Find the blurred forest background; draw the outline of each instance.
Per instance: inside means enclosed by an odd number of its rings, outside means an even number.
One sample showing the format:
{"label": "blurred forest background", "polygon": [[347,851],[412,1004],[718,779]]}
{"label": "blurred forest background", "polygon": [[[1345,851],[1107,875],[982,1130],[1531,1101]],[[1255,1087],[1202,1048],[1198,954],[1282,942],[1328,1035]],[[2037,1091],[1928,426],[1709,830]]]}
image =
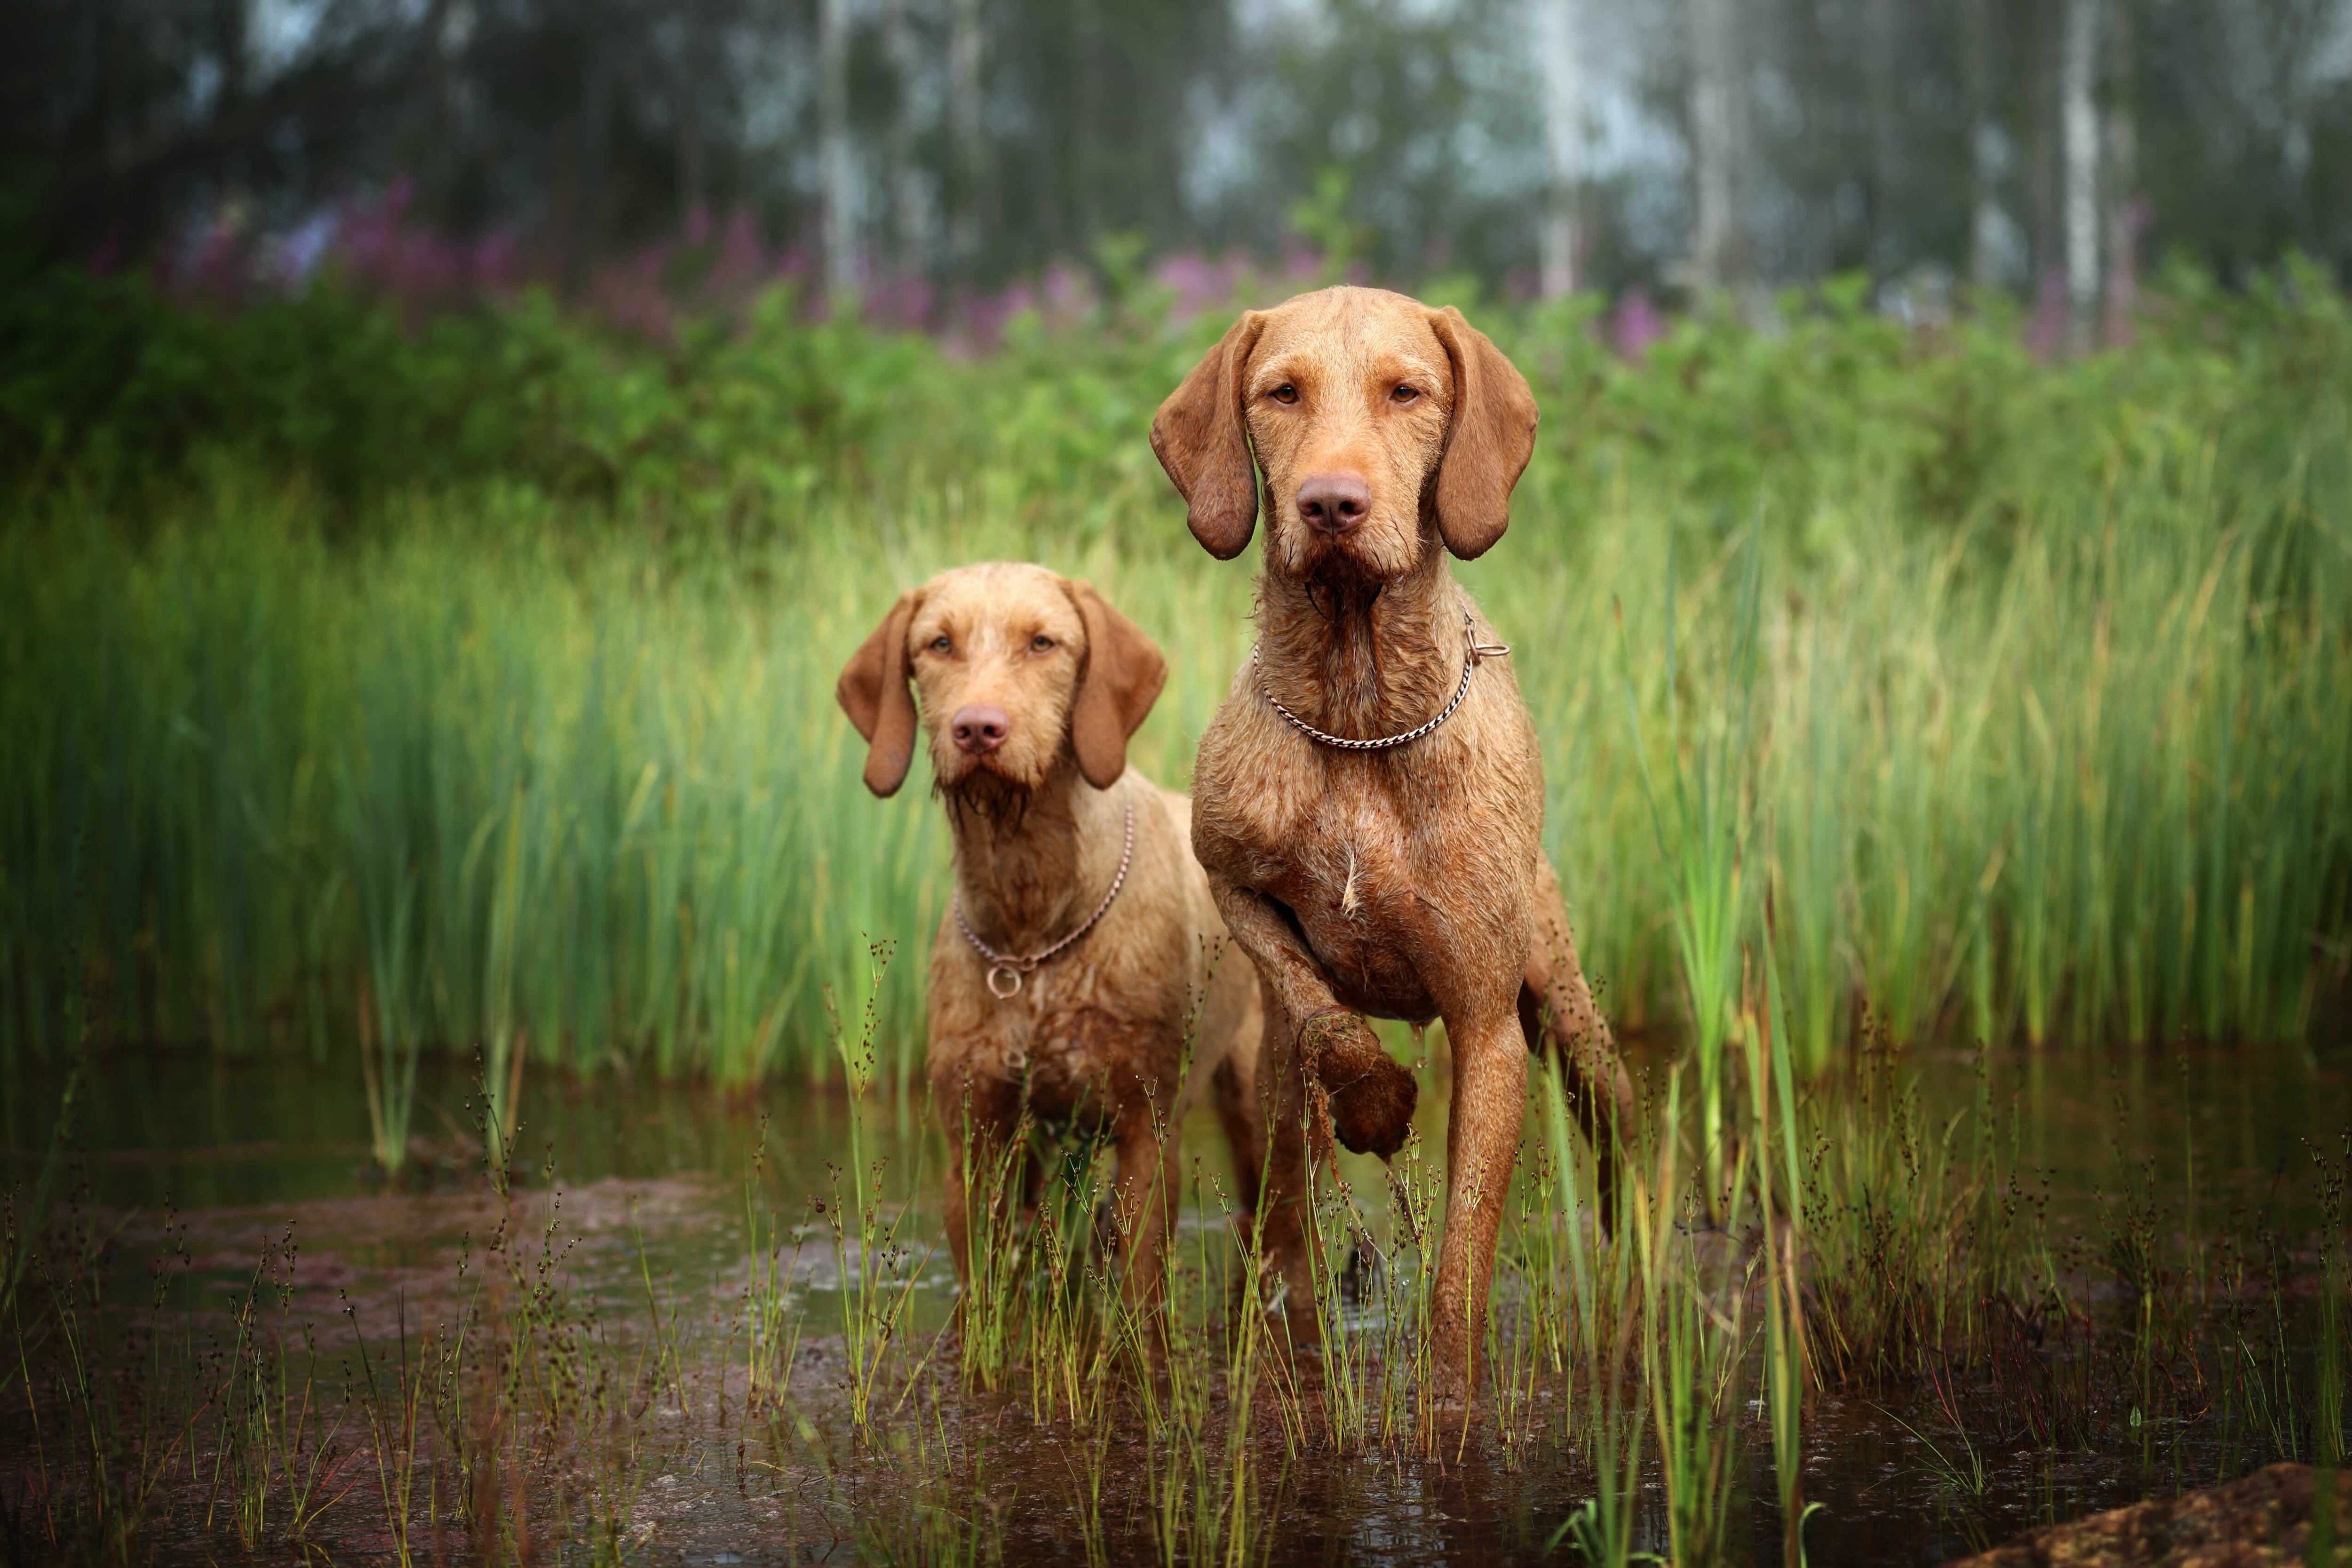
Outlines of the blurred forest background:
{"label": "blurred forest background", "polygon": [[2294,247],[2341,269],[2352,252],[2352,7],[2342,0],[17,0],[0,20],[0,152],[37,200],[45,250],[108,264],[158,256],[195,270],[244,246],[299,278],[370,216],[473,245],[430,268],[441,287],[544,277],[582,294],[601,267],[667,241],[730,232],[908,320],[940,327],[972,296],[1068,261],[1113,284],[1143,257],[1276,258],[1287,244],[1343,250],[1377,279],[1469,273],[1507,295],[1780,283],[1858,268],[1934,304],[1962,282],[2063,299],[2078,331],[2130,290],[2138,258],[2179,252],[2235,278]]}

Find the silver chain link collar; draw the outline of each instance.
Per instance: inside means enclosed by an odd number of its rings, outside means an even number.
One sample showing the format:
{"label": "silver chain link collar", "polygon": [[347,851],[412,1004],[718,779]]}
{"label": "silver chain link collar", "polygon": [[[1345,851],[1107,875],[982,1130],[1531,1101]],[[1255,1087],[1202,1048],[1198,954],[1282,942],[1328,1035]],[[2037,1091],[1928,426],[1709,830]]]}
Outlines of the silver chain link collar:
{"label": "silver chain link collar", "polygon": [[[1118,868],[1100,904],[1083,923],[1043,951],[1024,957],[1003,954],[989,945],[974,931],[961,910],[960,889],[951,895],[951,909],[956,923],[969,942],[989,965],[985,982],[991,994],[1001,1000],[1009,1000],[1019,993],[1025,976],[1087,934],[1103,917],[1118,895],[1129,868],[1134,841],[1134,809],[1131,798],[1126,805],[1124,846]],[[999,976],[1006,982],[1001,989]]]}
{"label": "silver chain link collar", "polygon": [[[1475,642],[1472,614],[1466,610],[1463,617],[1467,652],[1459,685],[1445,707],[1433,717],[1408,731],[1375,739],[1354,739],[1332,735],[1309,724],[1280,702],[1261,681],[1258,686],[1261,696],[1285,721],[1313,741],[1334,749],[1360,752],[1385,750],[1412,742],[1439,729],[1454,715],[1466,697],[1474,670],[1484,658],[1508,655],[1507,644],[1481,645]],[[1251,656],[1254,668],[1260,664],[1259,649],[1254,646]]]}

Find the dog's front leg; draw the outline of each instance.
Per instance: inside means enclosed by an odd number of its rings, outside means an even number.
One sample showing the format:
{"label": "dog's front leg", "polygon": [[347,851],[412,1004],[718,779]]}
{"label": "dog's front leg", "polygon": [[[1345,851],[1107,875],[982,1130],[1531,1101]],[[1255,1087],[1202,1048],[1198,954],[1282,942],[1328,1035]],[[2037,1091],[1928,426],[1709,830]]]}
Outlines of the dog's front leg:
{"label": "dog's front leg", "polygon": [[[1255,963],[1274,1005],[1267,1011],[1266,1037],[1275,1059],[1297,1058],[1296,1084],[1302,1104],[1306,1089],[1318,1083],[1328,1100],[1332,1131],[1348,1149],[1388,1158],[1403,1145],[1418,1093],[1412,1071],[1388,1055],[1360,1015],[1339,1002],[1322,969],[1282,905],[1260,892],[1224,882],[1213,874],[1211,880],[1221,912],[1235,940]],[[1267,1103],[1282,1111],[1285,1125],[1298,1121],[1289,1102],[1276,1095]]]}
{"label": "dog's front leg", "polygon": [[976,1219],[982,1227],[982,1246],[999,1241],[1034,1200],[1027,1149],[1013,1145],[1019,1134],[1023,1096],[1020,1085],[950,1068],[932,1071],[931,1098],[949,1152],[944,1179],[943,1220],[959,1281],[970,1285],[971,1226]]}
{"label": "dog's front leg", "polygon": [[1306,1241],[1311,1199],[1307,1142],[1311,1091],[1320,1090],[1341,1143],[1386,1157],[1401,1147],[1411,1121],[1417,1087],[1410,1071],[1389,1057],[1361,1017],[1342,1005],[1297,928],[1276,901],[1253,889],[1234,885],[1212,871],[1210,879],[1220,911],[1235,942],[1256,965],[1262,982],[1266,1017],[1258,1085],[1265,1116],[1265,1151],[1263,1194],[1255,1194],[1258,1241],[1295,1302],[1287,1314],[1295,1341],[1313,1335],[1311,1261]]}
{"label": "dog's front leg", "polygon": [[1255,1210],[1255,1237],[1273,1277],[1265,1283],[1296,1298],[1286,1314],[1296,1340],[1306,1342],[1314,1334],[1313,1279],[1305,1237],[1310,1198],[1306,1155],[1307,1072],[1299,1038],[1302,1021],[1339,1012],[1339,1003],[1297,932],[1272,902],[1254,890],[1231,885],[1212,872],[1209,879],[1221,914],[1235,942],[1253,960],[1260,977],[1265,1015],[1263,1043],[1256,1079],[1264,1127],[1263,1191],[1243,1196]]}
{"label": "dog's front leg", "polygon": [[1165,1282],[1165,1249],[1177,1184],[1181,1178],[1177,1129],[1161,1125],[1153,1104],[1132,1102],[1117,1125],[1115,1202],[1122,1257],[1121,1288],[1124,1303],[1136,1317],[1138,1331],[1148,1333],[1155,1346],[1159,1338],[1158,1324],[1146,1329],[1143,1321],[1163,1296]]}
{"label": "dog's front leg", "polygon": [[1483,1338],[1495,1255],[1522,1127],[1528,1057],[1515,1003],[1493,998],[1471,1011],[1445,1017],[1453,1060],[1453,1089],[1447,1155],[1446,1215],[1436,1280],[1432,1331],[1432,1359],[1440,1397],[1467,1413],[1475,1386],[1475,1358]]}

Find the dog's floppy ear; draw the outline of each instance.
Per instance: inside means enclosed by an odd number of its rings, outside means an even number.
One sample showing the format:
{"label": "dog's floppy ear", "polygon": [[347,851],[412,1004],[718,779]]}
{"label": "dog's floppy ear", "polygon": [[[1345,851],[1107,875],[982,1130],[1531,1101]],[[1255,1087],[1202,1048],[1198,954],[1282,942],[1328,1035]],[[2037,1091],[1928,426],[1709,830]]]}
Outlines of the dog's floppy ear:
{"label": "dog's floppy ear", "polygon": [[1507,528],[1509,496],[1531,456],[1538,412],[1528,383],[1513,363],[1452,306],[1431,311],[1431,325],[1450,359],[1454,385],[1451,426],[1436,484],[1435,507],[1441,534],[1448,550],[1460,559],[1474,560],[1495,543]]}
{"label": "dog's floppy ear", "polygon": [[1125,772],[1127,741],[1141,723],[1166,683],[1167,661],[1147,634],[1110,605],[1086,582],[1068,582],[1065,585],[1087,631],[1087,650],[1071,714],[1071,741],[1083,775],[1096,789],[1108,789]]}
{"label": "dog's floppy ear", "polygon": [[836,687],[836,700],[870,748],[862,775],[866,785],[877,796],[887,797],[898,792],[909,768],[918,719],[908,687],[907,640],[909,621],[921,595],[917,589],[903,593],[878,627],[867,637],[844,668]]}
{"label": "dog's floppy ear", "polygon": [[1246,310],[1160,407],[1150,428],[1150,443],[1157,458],[1188,504],[1188,525],[1199,542],[1219,560],[1231,559],[1246,547],[1255,529],[1259,507],[1256,472],[1244,422],[1242,375],[1264,328],[1263,313]]}

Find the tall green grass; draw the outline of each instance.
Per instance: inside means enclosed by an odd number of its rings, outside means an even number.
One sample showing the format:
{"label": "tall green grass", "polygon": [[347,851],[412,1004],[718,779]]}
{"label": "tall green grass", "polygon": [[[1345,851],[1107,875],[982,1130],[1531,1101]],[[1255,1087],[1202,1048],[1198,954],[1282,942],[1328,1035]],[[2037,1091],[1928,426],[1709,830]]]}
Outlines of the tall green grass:
{"label": "tall green grass", "polygon": [[[0,1054],[58,1050],[83,988],[108,998],[100,1036],[363,1055],[375,1093],[380,1159],[398,1162],[415,1052],[480,1049],[493,1100],[524,1061],[753,1079],[832,1072],[824,993],[856,994],[871,940],[929,941],[948,889],[944,824],[920,787],[877,803],[830,690],[839,666],[903,585],[971,558],[1028,556],[1097,583],[1171,652],[1174,674],[1133,760],[1173,785],[1248,644],[1249,572],[1200,556],[1141,439],[1150,408],[1215,323],[1179,331],[1124,319],[1055,336],[1027,329],[993,360],[769,321],[717,370],[674,355],[670,395],[735,400],[700,436],[752,467],[790,364],[898,379],[904,414],[855,405],[791,481],[704,515],[692,466],[646,468],[593,501],[527,469],[342,496],[223,437],[133,481],[121,455],[52,461],[9,494],[1,538]],[[1687,322],[1632,366],[1601,353],[1576,310],[1482,314],[1538,385],[1545,430],[1503,544],[1463,574],[1507,637],[1549,752],[1548,838],[1606,1004],[1624,1025],[1690,1023],[1676,921],[1692,909],[1641,781],[1708,769],[1743,794],[1715,801],[1714,933],[1755,929],[1759,900],[1774,900],[1792,1054],[1818,1072],[1871,1026],[1899,1039],[1949,1033],[2042,1041],[2302,1036],[2352,959],[2352,330],[2343,300],[2310,280],[2230,300],[2178,280],[2137,347],[2070,365],[2036,364],[1998,320],[1919,338],[1831,295],[1790,301],[1780,332]],[[877,1071],[902,1082],[919,1057],[920,962],[895,965],[879,1003]],[[1725,1029],[1737,978],[1721,970],[1703,1006]],[[606,344],[585,365],[637,363]]]}

